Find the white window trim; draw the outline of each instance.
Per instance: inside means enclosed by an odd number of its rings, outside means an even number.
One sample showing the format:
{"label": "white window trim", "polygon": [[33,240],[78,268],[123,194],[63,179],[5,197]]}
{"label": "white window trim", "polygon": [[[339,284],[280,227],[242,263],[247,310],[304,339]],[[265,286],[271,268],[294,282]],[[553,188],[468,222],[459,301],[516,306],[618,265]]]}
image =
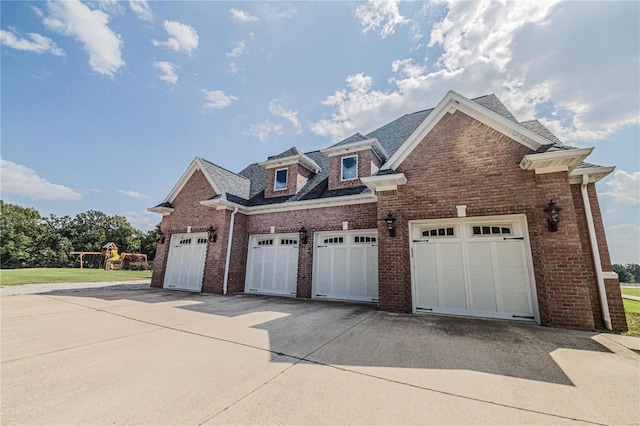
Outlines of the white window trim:
{"label": "white window trim", "polygon": [[[348,156],[345,156],[340,158],[341,164],[341,181],[343,182],[348,181],[352,181],[358,179],[358,155],[352,155]],[[356,175],[354,178],[344,179],[344,160],[348,158],[355,158],[356,160],[355,168],[356,170]]]}
{"label": "white window trim", "polygon": [[[274,181],[274,192],[277,191],[282,191],[287,190],[288,184],[288,168],[280,168],[282,169],[277,169],[275,170]],[[284,170],[287,172],[286,175],[285,184],[284,188],[277,188],[278,180],[277,181],[277,176],[278,172]]]}

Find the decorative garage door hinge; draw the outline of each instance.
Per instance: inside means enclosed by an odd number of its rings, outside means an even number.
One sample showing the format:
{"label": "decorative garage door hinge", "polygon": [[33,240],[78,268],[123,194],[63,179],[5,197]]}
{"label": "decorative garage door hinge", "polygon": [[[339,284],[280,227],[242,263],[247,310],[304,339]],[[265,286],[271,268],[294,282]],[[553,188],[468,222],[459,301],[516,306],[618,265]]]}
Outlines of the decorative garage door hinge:
{"label": "decorative garage door hinge", "polygon": [[257,292],[259,290],[255,289],[249,289],[249,291]]}
{"label": "decorative garage door hinge", "polygon": [[524,237],[504,237],[503,240],[524,240]]}
{"label": "decorative garage door hinge", "polygon": [[429,242],[429,240],[413,240],[414,243],[418,243]]}
{"label": "decorative garage door hinge", "polygon": [[433,310],[432,308],[427,308],[417,307],[417,309],[430,311],[434,311]]}
{"label": "decorative garage door hinge", "polygon": [[517,318],[530,319],[534,319],[534,317],[532,316],[526,316],[516,315],[512,315],[513,318]]}
{"label": "decorative garage door hinge", "polygon": [[316,247],[320,248],[324,248],[329,247],[325,245],[321,246],[320,245]]}
{"label": "decorative garage door hinge", "polygon": [[316,294],[316,297],[326,297],[326,295],[318,294]]}

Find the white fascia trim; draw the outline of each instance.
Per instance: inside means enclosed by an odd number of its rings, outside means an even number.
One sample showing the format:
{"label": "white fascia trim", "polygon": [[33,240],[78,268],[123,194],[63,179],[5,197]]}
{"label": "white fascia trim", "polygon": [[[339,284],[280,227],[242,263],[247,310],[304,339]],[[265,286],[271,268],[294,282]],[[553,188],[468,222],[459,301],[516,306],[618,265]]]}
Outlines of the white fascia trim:
{"label": "white fascia trim", "polygon": [[258,163],[258,165],[262,166],[268,169],[300,163],[311,171],[317,174],[321,170],[318,164],[305,154],[299,154],[292,156],[268,160]]}
{"label": "white fascia trim", "polygon": [[353,142],[352,143],[326,148],[320,151],[322,153],[330,157],[347,153],[357,152],[371,148],[381,161],[386,161],[388,157],[387,153],[380,143],[377,138],[371,138],[365,140]]}
{"label": "white fascia trim", "polygon": [[164,202],[172,203],[175,198],[178,194],[183,188],[196,170],[201,170],[206,179],[213,189],[216,194],[221,194],[222,192],[215,183],[212,179],[210,175],[206,172],[201,158],[196,157],[185,172],[169,194],[165,199]]}
{"label": "white fascia trim", "polygon": [[200,204],[206,206],[218,209],[227,209],[232,210],[237,208],[240,213],[247,215],[254,215],[290,211],[302,210],[342,206],[358,204],[373,203],[377,202],[377,198],[373,193],[369,192],[368,193],[352,195],[350,196],[334,197],[319,199],[289,202],[273,205],[266,205],[247,207],[232,202],[222,197],[214,199],[200,201]]}
{"label": "white fascia trim", "polygon": [[349,196],[335,197],[320,199],[299,201],[284,203],[280,205],[271,205],[257,206],[248,208],[247,215],[253,215],[278,212],[302,210],[320,208],[324,208],[377,202],[377,197],[372,193],[367,193]]}
{"label": "white fascia trim", "polygon": [[612,271],[604,272],[604,271],[602,272],[603,278],[604,279],[618,279],[619,277],[617,273]]}
{"label": "white fascia trim", "polygon": [[150,208],[147,208],[147,211],[162,214],[162,216],[167,216],[171,214],[174,210],[173,208],[167,207],[154,207]]}
{"label": "white fascia trim", "polygon": [[362,183],[366,185],[370,189],[376,192],[396,190],[398,186],[403,185],[407,183],[407,179],[404,173],[397,173],[388,175],[364,177],[360,179]]}
{"label": "white fascia trim", "polygon": [[381,169],[396,169],[442,118],[447,113],[452,113],[458,110],[466,114],[488,126],[502,133],[532,150],[536,150],[542,146],[553,143],[532,131],[472,101],[453,91],[449,91],[433,110],[400,147]]}
{"label": "white fascia trim", "polygon": [[522,170],[534,170],[536,174],[541,174],[565,171],[570,172],[576,168],[579,164],[591,154],[594,148],[586,148],[582,149],[576,149],[556,151],[535,154],[528,154],[524,156],[519,165]]}
{"label": "white fascia trim", "polygon": [[569,173],[569,180],[570,184],[581,184],[583,181],[582,175],[589,175],[589,183],[595,183],[607,176],[615,170],[615,166],[610,167],[598,166],[594,167],[575,169]]}

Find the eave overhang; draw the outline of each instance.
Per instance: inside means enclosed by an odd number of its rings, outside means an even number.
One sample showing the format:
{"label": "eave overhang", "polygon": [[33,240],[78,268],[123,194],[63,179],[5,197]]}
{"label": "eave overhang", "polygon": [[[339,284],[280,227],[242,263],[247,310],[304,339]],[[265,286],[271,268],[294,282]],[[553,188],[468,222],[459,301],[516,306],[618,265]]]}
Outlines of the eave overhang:
{"label": "eave overhang", "polygon": [[389,191],[397,190],[397,187],[403,185],[407,183],[407,179],[404,173],[395,173],[397,174],[392,174],[377,176],[371,176],[360,178],[361,182],[374,192]]}
{"label": "eave overhang", "polygon": [[147,208],[147,211],[162,214],[162,216],[167,216],[171,214],[174,210],[174,208],[161,206],[155,206],[157,207]]}
{"label": "eave overhang", "polygon": [[383,162],[387,160],[389,156],[376,137],[364,140],[354,142],[347,144],[334,146],[321,150],[321,152],[329,157],[351,153],[371,149],[379,158]]}
{"label": "eave overhang", "polygon": [[573,149],[525,155],[519,165],[522,170],[534,170],[536,174],[542,174],[560,172],[570,172],[575,169],[578,165],[584,161],[593,150],[593,148],[587,148],[583,149]]}
{"label": "eave overhang", "polygon": [[287,166],[293,164],[300,164],[316,174],[321,170],[318,164],[311,158],[304,154],[299,154],[297,155],[267,160],[257,164],[268,169]]}
{"label": "eave overhang", "polygon": [[265,205],[247,207],[230,201],[225,198],[221,197],[213,199],[200,201],[201,205],[223,210],[227,209],[232,210],[237,208],[240,213],[247,215],[253,215],[280,212],[335,207],[348,205],[372,203],[377,202],[377,198],[372,191],[367,191],[360,194],[335,197],[322,198],[310,200],[296,201]]}
{"label": "eave overhang", "polygon": [[572,170],[569,174],[569,180],[570,184],[583,184],[583,176],[587,175],[589,179],[589,183],[595,183],[607,176],[615,170],[615,166],[610,167],[598,166],[588,167],[579,168]]}

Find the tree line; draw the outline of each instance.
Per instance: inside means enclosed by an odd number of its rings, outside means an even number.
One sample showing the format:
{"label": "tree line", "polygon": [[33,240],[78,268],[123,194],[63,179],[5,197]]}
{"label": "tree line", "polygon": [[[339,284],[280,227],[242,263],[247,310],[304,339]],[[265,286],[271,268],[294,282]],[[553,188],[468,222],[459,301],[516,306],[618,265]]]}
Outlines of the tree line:
{"label": "tree line", "polygon": [[156,236],[158,228],[145,233],[133,227],[124,216],[109,216],[102,212],[92,210],[79,214],[74,217],[66,216],[59,217],[54,215],[43,218],[36,209],[10,204],[0,200],[0,267],[4,269],[9,268],[50,267],[72,267],[75,257],[70,255],[70,251],[100,251],[103,245],[113,241],[118,247],[120,252],[147,254],[150,261],[154,258],[156,247]]}
{"label": "tree line", "polygon": [[620,264],[613,264],[613,271],[617,273],[620,282],[622,283],[633,282],[640,283],[640,265],[636,264],[628,264],[624,265]]}

